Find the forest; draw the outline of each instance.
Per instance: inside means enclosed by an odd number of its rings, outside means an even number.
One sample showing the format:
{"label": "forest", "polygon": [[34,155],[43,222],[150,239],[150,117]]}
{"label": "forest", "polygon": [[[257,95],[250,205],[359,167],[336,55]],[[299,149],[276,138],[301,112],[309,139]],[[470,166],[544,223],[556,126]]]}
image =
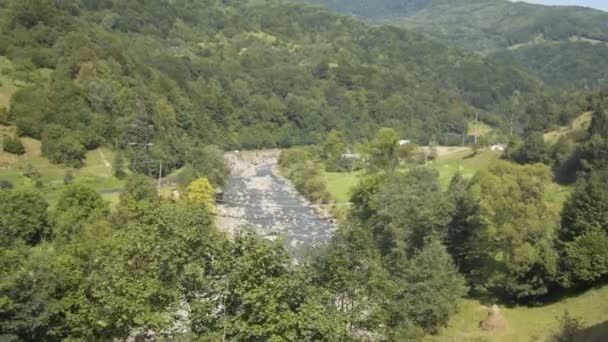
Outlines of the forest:
{"label": "forest", "polygon": [[544,81],[547,85],[570,91],[583,88],[596,89],[599,83],[606,87],[608,69],[603,61],[608,51],[606,43],[608,35],[608,13],[588,8],[569,6],[543,6],[521,2],[502,0],[412,0],[404,1],[388,0],[374,1],[332,0],[299,0],[321,5],[375,24],[389,24],[423,33],[445,44],[487,56],[494,62],[515,64]]}
{"label": "forest", "polygon": [[[0,0],[0,102],[1,156],[7,160],[30,158],[32,141],[40,145],[40,155],[65,172],[57,185],[42,179],[44,171],[29,165],[17,171],[27,186],[0,178],[0,341],[72,341],[144,339],[190,341],[349,341],[368,340],[417,341],[438,336],[460,310],[463,297],[508,306],[540,306],[605,285],[608,278],[608,94],[597,77],[603,77],[604,46],[580,41],[563,42],[574,35],[603,40],[607,30],[593,24],[605,14],[577,9],[549,11],[534,5],[535,20],[517,32],[495,32],[511,45],[526,43],[540,31],[556,43],[509,50],[491,48],[482,53],[448,43],[424,30],[407,25],[374,25],[312,5],[279,0],[220,1],[216,0]],[[268,242],[247,231],[229,237],[219,225],[216,198],[232,171],[222,156],[228,150],[282,148],[277,168],[310,203],[334,205],[325,175],[357,176],[357,184],[349,190],[347,207],[332,211],[338,227],[332,239],[296,263],[280,239]],[[472,160],[497,143],[507,147],[499,159],[469,175],[457,170],[445,185],[433,163],[439,160],[438,146],[462,146]],[[94,151],[121,185],[115,204],[107,201],[99,190],[73,174],[85,168]],[[409,1],[384,7],[362,2],[348,14],[381,18],[398,10],[409,18],[446,5],[447,1]],[[551,341],[567,341],[580,335],[582,326],[565,313],[559,331],[547,332]],[[160,194],[164,181],[174,177],[181,196]],[[556,185],[569,189],[563,204],[551,202]],[[572,126],[581,115],[590,117],[586,125]],[[488,126],[490,132],[478,137],[479,123]],[[594,19],[584,23],[578,19],[589,12]],[[0,158],[0,171],[12,164]],[[110,163],[101,149],[113,151]],[[462,0],[462,7],[482,1]],[[575,66],[563,68],[573,58]]]}

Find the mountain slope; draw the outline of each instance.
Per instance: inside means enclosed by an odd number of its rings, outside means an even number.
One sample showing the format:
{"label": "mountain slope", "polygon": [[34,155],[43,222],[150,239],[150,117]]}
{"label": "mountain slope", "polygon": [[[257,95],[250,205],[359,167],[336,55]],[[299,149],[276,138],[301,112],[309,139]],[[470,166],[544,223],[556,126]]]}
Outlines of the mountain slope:
{"label": "mountain slope", "polygon": [[[249,148],[283,146],[316,142],[333,127],[343,130],[352,138],[366,137],[377,127],[385,125],[400,128],[404,134],[423,143],[434,136],[444,142],[459,136],[466,116],[478,109],[486,117],[500,117],[499,107],[519,88],[523,98],[535,99],[543,83],[520,69],[504,64],[491,63],[474,54],[459,51],[403,29],[391,27],[371,27],[347,17],[335,15],[316,7],[277,1],[249,1],[237,2],[190,0],[132,2],[128,1],[62,1],[17,0],[3,3],[0,55],[6,55],[15,67],[5,71],[24,85],[12,97],[9,110],[2,120],[17,125],[19,134],[43,139],[43,153],[62,156],[79,155],[82,149],[117,142],[131,152],[133,167],[145,167],[147,160],[169,160],[171,165],[181,165],[195,154],[198,142],[219,144],[229,148]],[[48,77],[40,77],[40,70],[47,70]]]}
{"label": "mountain slope", "polygon": [[[431,36],[447,44],[491,56],[496,52],[500,57],[497,61],[519,64],[551,85],[568,89],[583,87],[587,84],[595,84],[603,79],[607,79],[608,67],[607,63],[596,63],[608,53],[608,12],[579,7],[553,6],[545,6],[502,0],[378,0],[363,7],[363,2],[342,0],[309,0],[346,13],[355,14],[359,17],[375,23],[388,23],[408,28]],[[556,70],[566,75],[549,75],[543,70]],[[551,64],[551,68],[544,68],[539,72],[539,65],[547,62]],[[551,57],[547,60],[548,54],[541,51],[551,51]],[[577,51],[576,58],[572,58]]]}

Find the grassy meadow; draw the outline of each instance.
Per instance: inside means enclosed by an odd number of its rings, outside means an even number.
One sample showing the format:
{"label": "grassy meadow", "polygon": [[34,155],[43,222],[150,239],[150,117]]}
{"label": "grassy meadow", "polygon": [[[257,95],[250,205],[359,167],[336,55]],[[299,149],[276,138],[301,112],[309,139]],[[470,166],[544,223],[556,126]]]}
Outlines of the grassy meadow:
{"label": "grassy meadow", "polygon": [[608,285],[600,288],[590,290],[584,293],[563,299],[547,305],[535,307],[501,307],[500,313],[504,319],[504,326],[494,331],[482,331],[478,326],[479,322],[487,317],[488,308],[475,300],[467,299],[463,300],[459,313],[452,317],[447,327],[441,330],[437,336],[429,337],[428,341],[438,342],[442,341],[481,341],[514,342],[545,341],[558,329],[559,323],[558,318],[567,310],[572,317],[581,319],[584,327],[584,341],[602,341],[601,336],[608,336]]}

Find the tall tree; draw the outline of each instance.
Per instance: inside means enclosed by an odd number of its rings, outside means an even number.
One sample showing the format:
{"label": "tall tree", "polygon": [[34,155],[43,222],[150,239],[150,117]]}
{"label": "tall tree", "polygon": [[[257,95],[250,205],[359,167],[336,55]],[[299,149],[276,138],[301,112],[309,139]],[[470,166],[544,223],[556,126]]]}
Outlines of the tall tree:
{"label": "tall tree", "polygon": [[468,278],[475,290],[483,292],[489,291],[493,295],[510,299],[524,299],[537,297],[547,294],[549,285],[556,273],[557,255],[553,247],[553,226],[558,221],[544,203],[545,190],[551,179],[551,173],[547,167],[540,165],[521,166],[501,162],[492,166],[486,171],[479,171],[473,178],[468,187],[468,196],[475,209],[472,215],[468,216],[467,223],[472,233],[469,239],[469,248],[465,257]]}
{"label": "tall tree", "polygon": [[328,135],[323,145],[323,152],[325,160],[325,164],[327,171],[343,171],[340,164],[343,159],[343,155],[347,152],[347,146],[344,138],[342,133],[336,130],[332,130]]}
{"label": "tall tree", "polygon": [[566,203],[562,212],[562,219],[558,237],[562,258],[562,265],[564,273],[563,281],[566,286],[575,286],[581,284],[593,284],[608,275],[608,170],[597,170],[592,172],[587,179],[582,179]]}
{"label": "tall tree", "polygon": [[49,235],[49,227],[47,210],[48,204],[40,194],[36,192],[20,190],[0,190],[0,246],[7,247],[16,244],[23,244],[34,245],[40,242],[44,237]]}
{"label": "tall tree", "polygon": [[392,172],[396,170],[399,165],[399,136],[396,130],[389,128],[381,128],[377,133],[375,137],[365,148],[365,156],[368,169],[372,171],[377,171]]}
{"label": "tall tree", "polygon": [[387,255],[391,255],[394,262],[399,263],[407,259],[424,246],[426,239],[432,235],[440,239],[445,239],[446,230],[452,214],[453,206],[450,200],[444,193],[438,179],[438,174],[435,170],[424,167],[419,167],[411,170],[406,174],[397,173],[387,179],[380,189],[377,195],[379,222],[374,228],[374,235],[381,251]]}

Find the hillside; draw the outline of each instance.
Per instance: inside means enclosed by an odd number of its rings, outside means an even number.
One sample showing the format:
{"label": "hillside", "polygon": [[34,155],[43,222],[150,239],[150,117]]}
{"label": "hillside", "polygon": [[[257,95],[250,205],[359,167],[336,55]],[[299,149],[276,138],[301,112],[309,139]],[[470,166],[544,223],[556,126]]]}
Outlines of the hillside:
{"label": "hillside", "polygon": [[[608,52],[608,12],[579,7],[545,6],[502,0],[464,0],[448,1],[442,0],[408,1],[384,0],[369,2],[338,0],[309,0],[314,3],[320,4],[344,13],[353,14],[370,22],[383,24],[388,23],[407,28],[424,33],[446,44],[488,55],[498,52],[500,62],[517,63],[543,79],[548,84],[564,88],[572,88],[607,83],[608,67],[603,63],[598,64],[597,60],[604,60]],[[587,70],[590,65],[594,67],[594,71]],[[571,58],[575,52],[578,58]],[[539,64],[549,66],[539,68]],[[561,71],[556,75],[555,70]]]}
{"label": "hillside", "polygon": [[[330,129],[339,128],[353,138],[367,137],[378,126],[395,126],[406,135],[423,143],[435,135],[444,143],[460,134],[465,117],[477,109],[489,117],[502,115],[498,108],[518,89],[527,99],[537,99],[543,83],[522,70],[505,63],[491,63],[474,54],[453,49],[407,30],[391,27],[373,27],[313,6],[277,1],[226,2],[185,0],[168,2],[159,0],[142,2],[108,1],[101,3],[86,1],[57,2],[32,0],[2,2],[2,27],[0,55],[6,55],[3,81],[10,85],[10,110],[0,116],[0,121],[17,126],[19,135],[42,139],[43,154],[50,155],[59,149],[72,151],[66,159],[83,159],[83,150],[116,143],[130,152],[132,167],[145,170],[147,161],[162,159],[175,166],[189,162],[189,152],[199,144],[215,144],[228,148],[248,148],[286,146],[316,142]],[[57,160],[61,162],[79,164],[77,160]]]}

